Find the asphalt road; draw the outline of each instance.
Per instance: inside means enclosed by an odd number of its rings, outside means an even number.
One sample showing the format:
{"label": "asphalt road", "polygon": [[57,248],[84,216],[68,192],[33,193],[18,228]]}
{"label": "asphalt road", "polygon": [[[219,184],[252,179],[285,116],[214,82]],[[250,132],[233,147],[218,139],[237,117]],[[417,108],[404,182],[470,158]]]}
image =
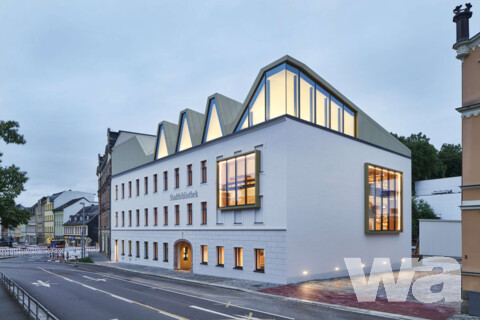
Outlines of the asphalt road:
{"label": "asphalt road", "polygon": [[120,320],[141,319],[252,319],[276,319],[280,320],[301,319],[382,319],[382,317],[292,301],[280,297],[275,298],[244,292],[144,275],[98,265],[81,264],[77,267],[56,262],[49,262],[46,255],[39,255],[0,260],[0,270],[24,289],[61,320],[92,319]]}

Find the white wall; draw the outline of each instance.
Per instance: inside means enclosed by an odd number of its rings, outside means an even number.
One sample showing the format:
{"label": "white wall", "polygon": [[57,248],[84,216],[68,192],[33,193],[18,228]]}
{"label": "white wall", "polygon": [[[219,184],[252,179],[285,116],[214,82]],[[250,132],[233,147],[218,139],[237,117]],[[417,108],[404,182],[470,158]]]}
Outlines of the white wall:
{"label": "white wall", "polygon": [[[288,124],[284,130],[284,138],[287,145],[288,193],[287,212],[288,210],[288,282],[294,282],[314,279],[347,276],[344,257],[360,257],[367,267],[371,265],[375,257],[390,258],[394,268],[398,268],[402,258],[411,256],[410,248],[411,240],[411,161],[407,158],[327,131],[304,125],[289,119]],[[396,234],[365,234],[365,162],[403,172],[403,232]],[[308,271],[308,275],[302,275],[302,271]]]}
{"label": "white wall", "polygon": [[420,255],[426,255],[445,256],[458,257],[462,257],[461,248],[461,220],[433,220],[421,219],[419,222],[420,225],[419,234]]}
{"label": "white wall", "polygon": [[461,176],[457,177],[453,177],[437,179],[424,180],[415,182],[415,190],[416,196],[430,195],[434,192],[443,191],[447,191],[451,190],[453,194],[454,193],[461,193],[460,187],[462,183],[461,180]]}
{"label": "white wall", "polygon": [[423,200],[429,204],[432,208],[434,212],[439,218],[447,220],[461,220],[461,211],[460,207],[461,203],[461,193],[453,193],[451,194],[444,194],[434,195],[418,196],[417,198]]}
{"label": "white wall", "polygon": [[[161,243],[168,241],[172,258],[174,250],[173,245],[176,240],[183,239],[187,240],[193,245],[193,269],[196,273],[280,283],[285,283],[286,261],[286,176],[286,145],[279,137],[283,129],[278,123],[285,120],[278,119],[273,123],[261,124],[256,128],[216,141],[212,141],[197,148],[192,148],[141,167],[112,177],[111,244],[114,250],[115,241],[128,240],[140,239],[142,251],[143,241],[158,242],[161,251]],[[237,210],[235,224],[235,211],[216,211],[216,167],[217,159],[230,157],[238,153],[253,151],[257,149],[261,150],[263,172],[260,173],[260,196],[267,192],[269,196],[262,198],[262,208],[255,210]],[[266,273],[254,273],[253,249],[265,249]],[[233,270],[233,247],[244,247],[244,271]],[[216,256],[215,247],[225,244],[225,268],[215,267]],[[155,261],[143,259],[143,251],[142,258],[131,262],[173,269],[173,260],[167,264]],[[200,248],[202,244],[209,246],[209,262],[208,266],[200,265]],[[198,192],[198,197],[171,201],[169,196],[189,191]],[[201,174],[200,165],[203,160],[207,160],[207,183],[200,183]],[[207,202],[207,225],[201,225],[201,204],[203,200]],[[193,211],[193,225],[187,225],[187,203],[192,203]],[[180,188],[174,189],[174,170],[177,166],[180,170]],[[168,206],[169,218],[169,226],[163,227],[163,206]],[[193,185],[187,186],[187,167],[192,163]],[[180,225],[174,225],[176,203],[180,205]],[[163,171],[168,171],[168,191],[163,190]],[[153,226],[153,207],[158,207],[158,226]],[[153,192],[153,174],[158,174],[158,193]],[[149,209],[149,227],[144,226],[144,208]],[[135,213],[136,209],[140,209],[140,226],[136,228]],[[148,195],[144,193],[144,176],[149,178]],[[132,210],[133,227],[128,227],[128,210]],[[136,178],[140,179],[140,196],[136,196]],[[132,198],[128,197],[128,181],[132,181]],[[125,199],[121,199],[121,183],[125,183]],[[121,227],[121,211],[125,212],[125,227]],[[119,214],[119,226],[115,227],[115,212]],[[115,188],[118,184],[119,200],[115,200]],[[115,162],[115,152],[111,161]]]}

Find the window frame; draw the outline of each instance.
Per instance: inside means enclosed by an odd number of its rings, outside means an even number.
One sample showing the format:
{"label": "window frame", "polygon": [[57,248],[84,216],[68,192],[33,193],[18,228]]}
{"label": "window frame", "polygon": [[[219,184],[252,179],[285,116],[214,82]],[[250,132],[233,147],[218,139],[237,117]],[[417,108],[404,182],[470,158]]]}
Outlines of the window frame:
{"label": "window frame", "polygon": [[158,224],[158,208],[156,207],[155,206],[153,211],[154,217],[154,226],[157,226]]}
{"label": "window frame", "polygon": [[208,218],[207,217],[207,213],[208,208],[207,203],[206,201],[202,202],[201,203],[201,225],[207,225]]}
{"label": "window frame", "polygon": [[[232,210],[247,209],[257,209],[261,207],[260,194],[259,196],[260,186],[260,178],[261,154],[260,150],[254,150],[246,152],[237,154],[230,157],[222,158],[217,160],[216,165],[216,204],[217,210],[226,211]],[[220,199],[219,194],[220,190],[219,179],[219,163],[225,161],[225,162],[231,159],[234,159],[238,157],[250,155],[251,154],[255,154],[255,203],[253,204],[238,205],[232,206],[220,207]]]}
{"label": "window frame", "polygon": [[180,205],[175,205],[175,226],[176,226],[180,225]]}
{"label": "window frame", "polygon": [[148,176],[144,177],[144,194],[147,195],[148,193]]}
{"label": "window frame", "polygon": [[207,183],[207,160],[202,160],[201,163],[201,173],[200,171],[201,179],[201,184]]}
{"label": "window frame", "polygon": [[187,206],[187,225],[192,225],[193,223],[193,205],[192,203],[188,203]]}
{"label": "window frame", "polygon": [[[403,206],[404,208],[403,201],[404,186],[403,181],[403,172],[401,171],[389,168],[371,163],[365,163],[364,168],[364,186],[365,218],[365,234],[399,234],[403,232],[403,219],[404,213]],[[400,208],[398,214],[401,216],[399,217],[400,229],[398,230],[370,230],[369,225],[369,214],[370,210],[369,203],[369,166],[372,166],[384,170],[392,171],[396,173],[400,174],[400,188],[401,186],[400,195]]]}
{"label": "window frame", "polygon": [[[254,272],[263,273],[265,273],[265,249],[260,248],[256,248],[254,249],[255,261],[255,267]],[[259,251],[261,251],[263,252],[263,256],[264,262],[263,269],[259,269],[258,266],[259,265],[258,256]]]}
{"label": "window frame", "polygon": [[186,170],[187,168],[187,186],[192,186],[193,184],[193,168],[192,164],[188,164]]}
{"label": "window frame", "polygon": [[[244,252],[243,247],[234,247],[234,267],[233,269],[239,270],[243,270],[244,266]],[[241,257],[242,263],[240,267],[237,255],[237,251],[241,251]]]}
{"label": "window frame", "polygon": [[164,171],[163,174],[163,191],[167,191],[168,189],[168,171]]}
{"label": "window frame", "polygon": [[168,252],[169,248],[168,247],[168,243],[165,243],[164,241],[163,246],[163,262],[168,262],[169,258],[168,260]]}
{"label": "window frame", "polygon": [[[217,259],[217,263],[216,266],[219,267],[224,267],[225,263],[225,247],[223,246],[216,246]],[[223,262],[221,265],[220,262],[220,256],[222,257]],[[221,251],[222,254],[220,255],[220,251]],[[222,250],[219,249],[222,248]]]}
{"label": "window frame", "polygon": [[[201,258],[201,262],[200,264],[204,265],[208,265],[208,245],[202,245],[200,246]],[[206,256],[205,254],[206,252]]]}
{"label": "window frame", "polygon": [[168,206],[164,206],[163,209],[164,225],[164,226],[168,226]]}
{"label": "window frame", "polygon": [[174,176],[175,180],[174,189],[176,189],[180,188],[180,175],[179,168],[175,168],[174,171]]}
{"label": "window frame", "polygon": [[144,211],[144,226],[148,226],[148,208],[145,208]]}
{"label": "window frame", "polygon": [[159,175],[155,174],[153,176],[153,193],[157,193],[158,189],[158,176]]}

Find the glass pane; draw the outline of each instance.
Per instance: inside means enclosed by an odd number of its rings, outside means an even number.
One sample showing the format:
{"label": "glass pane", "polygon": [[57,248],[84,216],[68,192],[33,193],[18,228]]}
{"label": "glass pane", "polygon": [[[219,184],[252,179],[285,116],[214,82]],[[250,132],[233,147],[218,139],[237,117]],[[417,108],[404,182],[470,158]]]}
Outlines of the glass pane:
{"label": "glass pane", "polygon": [[286,67],[286,88],[287,92],[286,96],[287,100],[287,114],[297,117],[298,115],[298,83],[299,71],[295,68],[287,64]]}
{"label": "glass pane", "polygon": [[314,96],[315,84],[312,80],[302,73],[300,75],[300,118],[306,121],[313,122],[314,120]]}
{"label": "glass pane", "polygon": [[246,156],[246,177],[247,197],[247,204],[255,204],[255,153],[253,153]]}
{"label": "glass pane", "polygon": [[324,90],[324,89],[317,85],[316,88],[316,124],[323,126],[328,127],[328,122],[327,124],[328,119],[329,101],[329,96],[328,92]]}
{"label": "glass pane", "polygon": [[210,100],[210,107],[209,107],[207,123],[206,131],[206,135],[204,141],[205,142],[221,137],[223,135],[217,110],[215,99]]}
{"label": "glass pane", "polygon": [[256,258],[257,263],[256,268],[258,270],[264,270],[264,250],[260,249],[257,249],[256,252],[257,253]]}
{"label": "glass pane", "polygon": [[219,202],[219,207],[226,207],[227,203],[226,198],[227,200],[226,181],[226,161],[222,161],[218,163],[218,167],[219,177],[218,176],[219,192],[218,196]]}
{"label": "glass pane", "polygon": [[228,200],[228,206],[233,206],[236,204],[235,179],[236,181],[235,160],[236,159],[229,159],[231,160],[227,160],[227,189],[228,197],[227,202]]}
{"label": "glass pane", "polygon": [[224,263],[224,247],[218,247],[218,263],[219,265],[223,265]]}
{"label": "glass pane", "polygon": [[382,175],[380,170],[376,169],[375,170],[375,214],[376,212],[375,219],[375,230],[382,230],[381,228],[382,206],[382,199],[381,195],[382,187]]}
{"label": "glass pane", "polygon": [[177,151],[181,151],[189,148],[193,146],[192,145],[190,134],[188,127],[188,123],[187,119],[186,114],[183,114],[182,118],[181,129],[181,133],[179,138],[179,142]]}
{"label": "glass pane", "polygon": [[389,230],[388,225],[388,219],[389,207],[388,209],[389,201],[389,180],[388,173],[386,170],[382,170],[382,230]]}
{"label": "glass pane", "polygon": [[396,186],[395,177],[396,177],[395,173],[391,172],[388,173],[389,185],[389,199],[388,203],[389,207],[389,228],[388,230],[392,231],[396,230],[396,221],[397,215],[395,191]]}
{"label": "glass pane", "polygon": [[244,113],[242,117],[238,126],[237,127],[236,132],[237,132],[244,129],[248,127],[248,108]]}
{"label": "glass pane", "polygon": [[369,166],[369,201],[369,222],[368,220],[369,226],[369,230],[375,230],[375,170],[373,167]]}
{"label": "glass pane", "polygon": [[285,71],[286,65],[285,63],[271,70],[266,73],[267,103],[267,119],[271,119],[282,115],[286,113],[286,76]]}
{"label": "glass pane", "polygon": [[351,136],[355,136],[355,115],[353,111],[346,106],[344,106],[344,133]]}
{"label": "glass pane", "polygon": [[342,132],[342,109],[343,109],[342,105],[338,100],[333,97],[331,97],[331,124],[330,128],[337,131]]}
{"label": "glass pane", "polygon": [[237,195],[237,205],[244,205],[245,203],[245,156],[241,156],[237,158],[236,159],[237,181],[237,187],[236,185]]}
{"label": "glass pane", "polygon": [[160,131],[160,139],[158,140],[157,153],[157,159],[167,156],[168,154],[166,143],[165,134],[163,126],[161,126]]}
{"label": "glass pane", "polygon": [[402,175],[400,173],[396,173],[396,177],[395,182],[396,182],[395,187],[395,191],[396,211],[397,213],[396,230],[401,230],[401,209],[402,205],[401,200],[401,195],[403,191],[402,189],[401,180]]}
{"label": "glass pane", "polygon": [[250,120],[249,118],[250,124],[248,125],[252,126],[260,123],[265,121],[265,79],[264,77],[258,88],[249,105],[249,114]]}

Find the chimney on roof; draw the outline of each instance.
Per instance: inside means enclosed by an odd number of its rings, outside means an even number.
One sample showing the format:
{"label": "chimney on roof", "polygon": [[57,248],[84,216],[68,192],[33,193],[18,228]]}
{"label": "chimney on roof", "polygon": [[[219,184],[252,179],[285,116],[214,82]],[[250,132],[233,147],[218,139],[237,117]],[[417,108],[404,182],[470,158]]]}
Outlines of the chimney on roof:
{"label": "chimney on roof", "polygon": [[453,11],[455,15],[452,21],[456,23],[456,28],[457,34],[456,39],[456,43],[467,40],[469,40],[469,20],[473,14],[469,9],[473,6],[469,3],[467,3],[465,9],[461,9],[462,5],[457,6]]}

